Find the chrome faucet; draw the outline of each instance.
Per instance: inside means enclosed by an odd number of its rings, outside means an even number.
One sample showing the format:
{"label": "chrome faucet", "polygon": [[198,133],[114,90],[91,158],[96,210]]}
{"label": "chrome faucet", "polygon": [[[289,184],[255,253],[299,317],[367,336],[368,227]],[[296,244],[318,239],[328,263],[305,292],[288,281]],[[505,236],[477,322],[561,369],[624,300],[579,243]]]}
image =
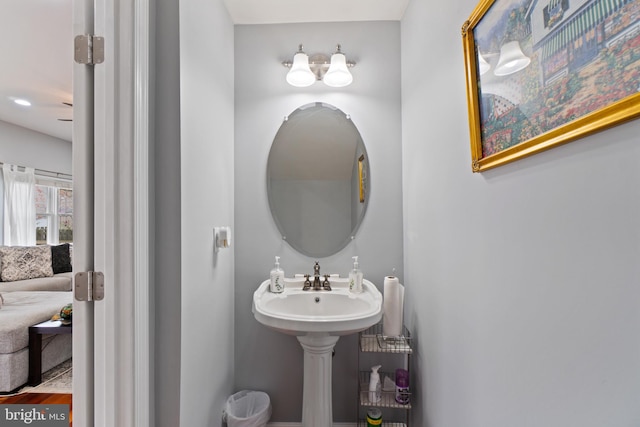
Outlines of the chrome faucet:
{"label": "chrome faucet", "polygon": [[318,262],[316,262],[314,266],[314,273],[313,290],[317,291],[322,289],[320,279],[320,267]]}
{"label": "chrome faucet", "polygon": [[324,280],[325,281],[321,282],[320,277],[321,277],[320,272],[320,267],[317,261],[314,266],[314,279],[312,284],[309,275],[305,275],[305,280],[303,288],[304,291],[311,289],[313,286],[313,290],[317,291],[324,290],[331,291],[331,288],[329,280],[330,275],[324,275]]}
{"label": "chrome faucet", "polygon": [[322,286],[324,290],[331,291],[331,288],[329,280],[330,275],[326,275],[326,273],[324,276],[325,280],[323,281]]}

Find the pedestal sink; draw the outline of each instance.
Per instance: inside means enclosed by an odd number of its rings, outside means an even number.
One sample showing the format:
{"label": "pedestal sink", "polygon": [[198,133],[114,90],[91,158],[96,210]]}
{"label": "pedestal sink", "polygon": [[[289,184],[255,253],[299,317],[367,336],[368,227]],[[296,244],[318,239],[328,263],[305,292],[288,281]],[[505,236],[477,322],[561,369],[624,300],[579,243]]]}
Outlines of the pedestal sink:
{"label": "pedestal sink", "polygon": [[347,279],[333,278],[331,282],[332,291],[302,291],[303,280],[285,279],[285,292],[278,294],[269,292],[269,280],[264,281],[254,293],[252,310],[256,319],[264,325],[279,332],[296,336],[304,350],[304,369],[302,425],[306,427],[331,427],[333,423],[332,418],[332,392],[331,387],[332,351],[340,336],[359,332],[379,322],[382,316],[382,296],[373,283],[365,279],[363,283],[363,292],[359,294],[349,292]]}

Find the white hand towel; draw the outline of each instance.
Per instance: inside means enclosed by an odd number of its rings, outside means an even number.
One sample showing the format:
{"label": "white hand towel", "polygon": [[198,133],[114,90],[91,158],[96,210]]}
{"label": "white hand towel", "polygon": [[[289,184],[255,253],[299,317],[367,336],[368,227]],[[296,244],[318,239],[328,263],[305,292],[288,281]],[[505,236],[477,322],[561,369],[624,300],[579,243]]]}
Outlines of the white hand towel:
{"label": "white hand towel", "polygon": [[387,276],[384,281],[383,320],[383,336],[401,336],[403,331],[403,310],[404,288],[399,282],[398,278],[393,276]]}

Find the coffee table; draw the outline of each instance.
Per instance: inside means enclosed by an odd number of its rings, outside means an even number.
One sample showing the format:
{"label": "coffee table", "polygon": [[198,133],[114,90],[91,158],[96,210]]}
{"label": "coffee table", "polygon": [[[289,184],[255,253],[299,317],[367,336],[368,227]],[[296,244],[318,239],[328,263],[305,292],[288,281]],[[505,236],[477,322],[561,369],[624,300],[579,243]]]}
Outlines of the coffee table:
{"label": "coffee table", "polygon": [[49,320],[29,327],[29,360],[28,385],[35,386],[41,383],[42,379],[42,335],[72,334],[72,324],[67,325],[63,325],[61,321],[57,320]]}

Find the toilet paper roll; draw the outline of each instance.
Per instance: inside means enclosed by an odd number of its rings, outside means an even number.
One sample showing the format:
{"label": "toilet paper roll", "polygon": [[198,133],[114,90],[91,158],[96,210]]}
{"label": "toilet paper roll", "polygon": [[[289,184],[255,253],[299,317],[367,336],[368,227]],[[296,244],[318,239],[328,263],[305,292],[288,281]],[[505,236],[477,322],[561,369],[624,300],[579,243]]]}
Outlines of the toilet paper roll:
{"label": "toilet paper roll", "polygon": [[399,282],[398,278],[393,276],[388,276],[384,278],[383,301],[383,336],[401,336],[403,331],[403,315],[404,287]]}

